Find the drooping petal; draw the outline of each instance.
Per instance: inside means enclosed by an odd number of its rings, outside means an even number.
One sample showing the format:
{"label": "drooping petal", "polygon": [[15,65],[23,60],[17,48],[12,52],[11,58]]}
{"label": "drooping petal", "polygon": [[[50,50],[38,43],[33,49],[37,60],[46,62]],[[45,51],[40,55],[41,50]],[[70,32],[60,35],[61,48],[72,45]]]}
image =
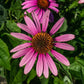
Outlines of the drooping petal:
{"label": "drooping petal", "polygon": [[58,13],[60,11],[58,9],[52,6],[50,6],[48,7]]}
{"label": "drooping petal", "polygon": [[50,10],[47,10],[44,14],[42,20],[42,30],[44,33],[47,29],[49,20]]}
{"label": "drooping petal", "polygon": [[70,64],[67,58],[61,54],[55,51],[56,50],[51,50],[52,55],[56,57],[55,58],[65,65],[67,66],[71,65]]}
{"label": "drooping petal", "polygon": [[43,73],[46,79],[47,77],[48,79],[49,73],[47,61],[47,58],[46,60],[44,53],[43,56]]}
{"label": "drooping petal", "polygon": [[53,74],[53,75],[57,76],[58,74],[58,72],[56,66],[54,62],[48,53],[47,55],[46,53],[46,57],[48,65],[50,70]]}
{"label": "drooping petal", "polygon": [[37,30],[39,31],[37,32],[41,32],[41,28],[39,20],[37,15],[33,12],[32,11],[32,16],[35,22]]}
{"label": "drooping petal", "polygon": [[18,58],[24,56],[26,53],[27,55],[27,51],[28,52],[30,48],[26,48],[26,49],[21,50],[12,55],[12,58]]}
{"label": "drooping petal", "polygon": [[21,23],[17,23],[17,26],[21,28],[23,30],[32,35],[33,35],[32,31],[29,29],[27,25]]}
{"label": "drooping petal", "polygon": [[66,43],[55,43],[55,47],[61,48],[61,49],[73,51],[74,49],[74,47]]}
{"label": "drooping petal", "polygon": [[52,35],[58,31],[62,25],[64,21],[64,17],[63,17],[57,21],[50,31],[50,35]]}
{"label": "drooping petal", "polygon": [[39,54],[37,63],[36,68],[37,75],[40,77],[42,75],[43,69],[43,63],[42,54]]}
{"label": "drooping petal", "polygon": [[71,34],[66,34],[59,36],[55,38],[55,41],[62,42],[64,42],[69,41],[75,38],[75,35]]}
{"label": "drooping petal", "polygon": [[32,38],[24,34],[20,33],[16,33],[12,32],[11,35],[19,39],[26,40],[30,40],[31,42]]}
{"label": "drooping petal", "polygon": [[26,23],[27,24],[29,29],[33,32],[34,35],[38,33],[38,32],[33,22],[28,16],[24,16],[24,19]]}
{"label": "drooping petal", "polygon": [[31,43],[23,43],[25,44],[21,44],[12,49],[10,52],[15,52],[25,48],[31,46]]}
{"label": "drooping petal", "polygon": [[24,74],[25,74],[29,73],[34,65],[34,64],[36,60],[37,54],[39,53],[35,53],[28,63],[26,65],[24,69]]}
{"label": "drooping petal", "polygon": [[21,67],[25,65],[32,57],[34,53],[34,50],[31,48],[28,52],[22,59],[20,62],[19,66]]}

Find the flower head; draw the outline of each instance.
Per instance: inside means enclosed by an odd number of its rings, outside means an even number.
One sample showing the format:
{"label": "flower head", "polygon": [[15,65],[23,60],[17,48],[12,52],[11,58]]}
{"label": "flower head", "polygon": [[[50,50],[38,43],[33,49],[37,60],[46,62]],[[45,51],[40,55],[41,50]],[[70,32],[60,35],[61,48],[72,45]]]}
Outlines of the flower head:
{"label": "flower head", "polygon": [[[62,25],[64,21],[64,17],[58,20],[52,28],[49,33],[47,33],[47,29],[49,20],[49,16],[50,12],[48,9],[44,14],[43,16],[42,25],[42,30],[41,28],[38,17],[33,11],[32,15],[34,20],[34,24],[33,22],[28,16],[24,16],[24,19],[27,25],[19,23],[17,23],[17,27],[18,26],[23,30],[32,35],[31,37],[27,35],[20,33],[11,33],[11,35],[17,38],[29,41],[31,41],[30,43],[28,42],[25,43],[17,46],[10,51],[11,52],[15,52],[17,53],[13,54],[12,58],[18,58],[23,56],[22,60],[20,62],[19,66],[21,67],[25,65],[24,71],[24,75],[25,74],[29,73],[34,65],[34,64],[37,58],[36,70],[38,76],[40,77],[42,74],[43,73],[46,79],[47,77],[48,79],[49,73],[49,68],[50,70],[53,74],[54,75],[56,76],[58,73],[56,66],[53,60],[49,54],[48,52],[52,52],[50,53],[58,60],[62,63],[66,65],[67,66],[71,65],[70,64],[67,58],[65,57],[61,54],[54,50],[53,47],[55,47],[60,48],[65,50],[69,50],[73,51],[74,49],[74,47],[66,43],[63,42],[66,42],[75,38],[76,37],[72,34],[66,34],[52,38],[52,35],[56,33],[60,28]],[[38,60],[37,57],[37,55],[38,56]]]}
{"label": "flower head", "polygon": [[[44,13],[45,13],[46,10],[51,9],[58,13],[59,11],[56,7],[58,7],[58,5],[55,0],[25,0],[25,2],[22,3],[22,5],[23,6],[22,9],[28,9],[26,10],[28,13],[31,13],[32,11],[35,11],[35,12],[38,15],[38,17],[41,22],[41,20]],[[50,17],[51,20],[53,17]],[[26,12],[25,12],[26,15]],[[53,15],[50,15],[53,16]],[[52,13],[51,13],[52,14]]]}
{"label": "flower head", "polygon": [[79,3],[80,4],[84,3],[84,0],[79,0],[78,4]]}

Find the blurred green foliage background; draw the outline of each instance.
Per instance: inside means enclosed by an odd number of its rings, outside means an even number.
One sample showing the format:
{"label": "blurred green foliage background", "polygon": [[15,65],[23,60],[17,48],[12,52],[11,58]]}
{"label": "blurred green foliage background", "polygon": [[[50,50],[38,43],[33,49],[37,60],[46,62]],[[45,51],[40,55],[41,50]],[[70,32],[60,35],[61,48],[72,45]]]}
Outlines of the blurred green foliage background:
{"label": "blurred green foliage background", "polygon": [[[54,23],[50,23],[48,27],[49,27],[49,31],[55,23],[59,18],[64,17],[66,18],[62,26],[58,32],[54,35],[57,36],[63,34],[72,33],[70,34],[75,34],[76,38],[74,40],[67,42],[70,44],[74,46],[75,47],[75,51],[67,51],[56,48],[54,49],[57,51],[61,53],[66,56],[69,60],[71,65],[68,67],[67,67],[59,62],[55,59],[52,59],[55,61],[58,71],[58,76],[56,76],[56,77],[51,74],[51,71],[48,79],[45,79],[44,76],[39,77],[38,78],[36,74],[35,65],[32,70],[29,74],[25,75],[24,74],[24,67],[20,68],[19,67],[19,63],[21,58],[17,59],[12,59],[11,57],[12,55],[9,51],[13,48],[19,44],[24,43],[24,41],[15,38],[10,35],[10,32],[21,32],[26,33],[20,29],[16,24],[18,22],[25,23],[23,18],[24,14],[24,10],[21,9],[21,3],[25,0],[0,0],[0,77],[6,78],[8,84],[84,84],[84,4],[78,4],[78,0],[56,0],[59,4],[59,8],[57,8],[61,11],[58,14],[53,11],[52,11],[54,15]],[[28,14],[29,17],[31,17],[31,14]]]}

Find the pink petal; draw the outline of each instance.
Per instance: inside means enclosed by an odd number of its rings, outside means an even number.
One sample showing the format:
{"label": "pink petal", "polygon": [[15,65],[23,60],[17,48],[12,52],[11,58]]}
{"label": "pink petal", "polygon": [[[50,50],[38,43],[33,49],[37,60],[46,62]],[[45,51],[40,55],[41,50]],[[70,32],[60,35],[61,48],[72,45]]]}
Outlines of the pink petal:
{"label": "pink petal", "polygon": [[25,44],[21,44],[12,49],[10,52],[15,52],[25,48],[31,46],[31,43],[23,43]]}
{"label": "pink petal", "polygon": [[20,5],[25,5],[31,3],[37,3],[35,1],[37,0],[30,0],[32,1],[29,0],[24,2]]}
{"label": "pink petal", "polygon": [[43,65],[42,54],[39,54],[37,63],[36,68],[37,75],[40,77],[42,75],[43,69]]}
{"label": "pink petal", "polygon": [[40,9],[40,12],[38,14],[39,21],[41,19],[43,15],[42,16],[43,12],[43,9]]}
{"label": "pink petal", "polygon": [[50,10],[47,10],[44,14],[42,20],[42,31],[45,32],[46,32],[48,25],[49,20]]}
{"label": "pink petal", "polygon": [[51,50],[52,55],[56,57],[55,58],[65,65],[67,66],[71,65],[70,64],[67,58],[63,56],[63,55],[59,53],[54,50]]}
{"label": "pink petal", "polygon": [[75,35],[71,34],[66,34],[59,36],[55,38],[55,41],[62,42],[64,42],[69,41],[75,38]]}
{"label": "pink petal", "polygon": [[29,29],[27,25],[19,23],[17,23],[18,28],[19,27],[23,30],[32,35],[33,35],[32,31]]}
{"label": "pink petal", "polygon": [[49,0],[49,2],[57,2],[54,0]]}
{"label": "pink petal", "polygon": [[74,47],[66,43],[55,43],[55,47],[61,48],[61,49],[73,51],[74,49]]}
{"label": "pink petal", "polygon": [[48,65],[50,69],[53,74],[53,75],[57,76],[58,74],[58,72],[55,64],[51,57],[50,58],[49,54],[46,54],[46,57]]}
{"label": "pink petal", "polygon": [[38,5],[36,3],[29,3],[25,5],[21,8],[24,9],[28,8]]}
{"label": "pink petal", "polygon": [[55,23],[55,24],[50,31],[50,35],[52,35],[59,30],[62,25],[64,21],[64,17],[60,19]]}
{"label": "pink petal", "polygon": [[48,7],[58,13],[60,11],[58,9],[52,6],[50,6]]}
{"label": "pink petal", "polygon": [[[38,8],[39,7],[35,6],[33,7],[32,7],[26,10],[29,14],[30,13]],[[24,14],[27,14],[25,11]]]}
{"label": "pink petal", "polygon": [[39,33],[40,31],[41,33],[41,28],[39,20],[37,15],[33,12],[32,11],[32,15],[34,22],[35,20],[36,27]]}
{"label": "pink petal", "polygon": [[78,4],[79,3],[80,4],[84,3],[84,0],[79,0]]}
{"label": "pink petal", "polygon": [[28,52],[30,48],[26,48],[26,49],[21,50],[17,52],[14,54],[13,54],[12,58],[18,58],[23,56]]}
{"label": "pink petal", "polygon": [[12,32],[11,35],[19,39],[26,40],[32,40],[32,38],[24,34],[20,33],[16,33]]}
{"label": "pink petal", "polygon": [[36,14],[38,14],[40,10],[40,8],[37,8],[35,11]]}
{"label": "pink petal", "polygon": [[34,35],[38,33],[38,32],[33,22],[28,16],[24,16],[24,19],[26,23],[27,24],[29,29],[33,32]]}
{"label": "pink petal", "polygon": [[31,48],[28,52],[22,59],[20,62],[19,66],[21,67],[25,65],[27,62],[28,64],[28,62],[32,57],[34,53],[34,50]]}
{"label": "pink petal", "polygon": [[47,61],[47,58],[46,60],[45,55],[43,55],[43,73],[46,79],[47,77],[48,79],[49,73]]}
{"label": "pink petal", "polygon": [[37,53],[35,53],[28,63],[26,65],[24,70],[24,74],[25,74],[29,73],[34,65],[35,61],[36,61]]}
{"label": "pink petal", "polygon": [[59,5],[56,3],[50,3],[50,6],[58,7]]}

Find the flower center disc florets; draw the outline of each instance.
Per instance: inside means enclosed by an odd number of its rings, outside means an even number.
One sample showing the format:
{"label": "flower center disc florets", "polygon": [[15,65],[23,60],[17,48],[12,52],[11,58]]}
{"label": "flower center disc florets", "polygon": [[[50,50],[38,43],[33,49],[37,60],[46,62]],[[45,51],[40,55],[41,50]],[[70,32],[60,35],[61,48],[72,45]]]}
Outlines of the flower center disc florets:
{"label": "flower center disc florets", "polygon": [[40,8],[47,9],[49,5],[49,1],[47,0],[37,0],[38,6]]}
{"label": "flower center disc florets", "polygon": [[53,40],[51,36],[47,33],[44,33],[43,32],[36,34],[32,39],[32,46],[35,50],[37,52],[41,54],[43,54],[44,52],[44,54],[48,52],[48,51],[52,49],[53,45]]}

